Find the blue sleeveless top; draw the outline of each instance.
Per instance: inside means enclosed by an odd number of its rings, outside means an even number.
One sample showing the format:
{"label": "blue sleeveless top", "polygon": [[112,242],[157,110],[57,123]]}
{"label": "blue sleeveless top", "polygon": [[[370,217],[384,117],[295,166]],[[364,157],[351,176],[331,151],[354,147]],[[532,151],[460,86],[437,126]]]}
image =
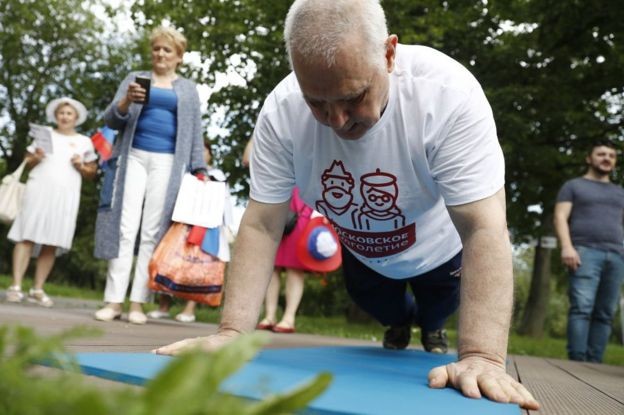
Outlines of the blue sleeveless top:
{"label": "blue sleeveless top", "polygon": [[152,152],[173,154],[175,151],[175,146],[177,127],[177,97],[173,89],[168,89],[156,87],[151,87],[149,102],[143,108],[136,127],[134,138],[131,147],[141,150]]}

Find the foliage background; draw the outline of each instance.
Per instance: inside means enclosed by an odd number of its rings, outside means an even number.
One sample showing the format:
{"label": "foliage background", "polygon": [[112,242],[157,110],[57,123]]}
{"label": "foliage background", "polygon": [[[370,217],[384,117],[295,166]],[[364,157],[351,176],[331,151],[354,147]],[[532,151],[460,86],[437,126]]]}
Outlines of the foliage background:
{"label": "foliage background", "polygon": [[[508,223],[516,246],[536,241],[540,236],[552,233],[550,216],[558,188],[565,180],[583,173],[585,150],[594,139],[609,138],[621,143],[624,136],[622,113],[624,86],[621,69],[624,65],[624,7],[611,0],[579,0],[562,2],[551,0],[383,0],[391,32],[399,35],[400,42],[427,45],[440,49],[468,67],[481,82],[493,108],[507,165]],[[47,100],[66,93],[82,100],[92,111],[82,131],[89,136],[99,124],[98,117],[128,70],[147,66],[146,32],[163,21],[183,30],[200,65],[183,66],[182,74],[213,88],[203,117],[216,149],[216,159],[240,196],[245,197],[248,187],[246,170],[240,165],[241,153],[253,130],[254,121],[265,96],[289,71],[282,40],[282,24],[291,1],[260,2],[251,0],[137,0],[127,9],[123,5],[113,8],[102,0],[0,0],[0,130],[1,172],[14,168],[23,156],[28,122],[43,122],[43,110]],[[97,183],[84,183],[76,239],[71,253],[59,259],[52,278],[76,285],[103,287],[105,264],[92,259],[93,227],[97,197]],[[312,313],[343,312],[344,298],[333,298],[342,285],[339,274],[330,277],[328,289],[309,289],[301,310]],[[565,309],[565,275],[554,254],[547,326],[551,333],[562,334],[561,319]],[[8,272],[12,245],[0,239],[0,272]],[[116,16],[129,12],[136,31],[128,31],[116,24]],[[526,280],[523,276],[517,292],[516,316],[523,311]],[[224,78],[238,78],[238,84],[222,87]],[[621,184],[619,172],[613,179]],[[336,304],[325,310],[329,300]],[[524,257],[534,252],[524,249]]]}

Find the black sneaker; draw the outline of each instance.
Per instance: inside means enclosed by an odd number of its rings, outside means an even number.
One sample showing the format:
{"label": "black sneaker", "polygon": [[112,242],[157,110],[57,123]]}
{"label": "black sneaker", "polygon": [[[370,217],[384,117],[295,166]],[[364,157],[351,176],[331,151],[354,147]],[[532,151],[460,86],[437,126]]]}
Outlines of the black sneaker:
{"label": "black sneaker", "polygon": [[446,354],[448,351],[448,342],[447,333],[445,329],[439,329],[434,331],[426,332],[422,331],[421,340],[422,344],[426,351],[429,352],[439,354]]}
{"label": "black sneaker", "polygon": [[409,345],[411,337],[411,324],[407,324],[409,325],[401,326],[391,327],[385,331],[382,345],[386,349],[396,350],[400,350],[404,349]]}

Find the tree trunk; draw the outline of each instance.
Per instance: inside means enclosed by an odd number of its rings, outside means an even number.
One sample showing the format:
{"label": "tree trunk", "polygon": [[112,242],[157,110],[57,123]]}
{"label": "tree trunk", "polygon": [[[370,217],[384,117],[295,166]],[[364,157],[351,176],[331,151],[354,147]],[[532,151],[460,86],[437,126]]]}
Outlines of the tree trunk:
{"label": "tree trunk", "polygon": [[[539,238],[535,251],[534,264],[529,294],[524,311],[522,321],[518,330],[520,334],[536,337],[542,337],[544,333],[544,327],[548,311],[550,292],[551,262],[551,249],[541,247],[541,238]],[[545,227],[547,231],[546,235],[551,234],[552,230],[552,215],[547,215]]]}

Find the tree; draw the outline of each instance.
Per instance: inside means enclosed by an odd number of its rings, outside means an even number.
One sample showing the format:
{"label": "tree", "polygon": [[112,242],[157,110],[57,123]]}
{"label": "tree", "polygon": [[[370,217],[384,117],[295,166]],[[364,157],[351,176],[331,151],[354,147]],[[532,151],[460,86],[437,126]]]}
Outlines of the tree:
{"label": "tree", "polygon": [[[28,139],[28,122],[46,123],[44,109],[49,100],[64,95],[71,95],[83,101],[91,111],[90,121],[94,120],[97,109],[101,109],[106,100],[101,91],[113,88],[123,68],[119,66],[123,58],[115,44],[105,42],[105,21],[96,16],[93,8],[99,5],[99,1],[63,0],[44,2],[33,0],[0,0],[0,24],[3,29],[0,35],[0,119],[7,119],[0,126],[0,150],[4,158],[8,159],[10,168],[14,167],[21,161]],[[92,122],[85,126],[85,130],[92,126]]]}
{"label": "tree", "polygon": [[[621,114],[624,95],[621,71],[623,61],[624,9],[609,0],[562,2],[551,0],[461,0],[452,2],[431,0],[384,0],[383,4],[391,32],[398,34],[401,42],[422,44],[438,48],[467,66],[482,84],[493,109],[507,165],[506,187],[509,227],[515,243],[532,241],[550,233],[550,215],[558,189],[565,179],[578,175],[583,168],[584,149],[596,138],[624,139],[624,128]],[[222,110],[225,115],[220,125],[227,131],[218,137],[223,167],[245,189],[244,173],[238,164],[244,143],[249,138],[261,101],[288,71],[282,39],[283,19],[291,2],[150,0],[135,3],[134,16],[141,26],[149,27],[165,19],[184,30],[190,41],[191,49],[200,51],[202,61],[210,64],[209,70],[197,69],[188,73],[201,82],[215,85],[218,72],[235,71],[247,82],[242,86],[229,87],[212,94],[209,103],[209,114]],[[534,276],[535,288],[530,291],[543,298],[531,298],[529,304],[547,304],[547,294],[540,287],[549,276],[546,258],[536,258],[535,263],[545,265]],[[539,312],[524,321],[543,320],[543,313]]]}
{"label": "tree", "polygon": [[[389,13],[390,27],[398,27],[399,34],[407,43],[418,42],[437,47],[466,65],[483,85],[494,112],[501,144],[506,157],[506,185],[509,225],[515,243],[534,241],[552,234],[552,213],[557,192],[564,180],[579,174],[584,167],[585,152],[590,143],[598,138],[624,139],[624,126],[621,113],[624,102],[624,85],[620,79],[624,48],[620,40],[624,35],[624,27],[620,24],[624,12],[611,1],[588,2],[584,0],[563,3],[550,0],[521,1],[393,2],[392,10],[400,13]],[[550,250],[538,246],[535,251],[532,285],[520,331],[537,336],[542,334],[548,303],[550,280]],[[386,11],[391,2],[385,1]]]}
{"label": "tree", "polygon": [[[288,74],[289,69],[282,37],[283,23],[290,3],[285,1],[269,2],[259,2],[251,0],[231,1],[209,0],[205,1],[167,0],[142,0],[133,6],[133,17],[136,24],[144,29],[149,29],[165,20],[183,32],[189,41],[189,50],[200,53],[202,66],[182,68],[183,73],[198,82],[209,85],[214,90],[208,101],[208,110],[205,118],[206,122],[223,113],[218,122],[224,132],[210,138],[216,143],[215,160],[228,173],[230,184],[238,190],[238,194],[245,197],[248,193],[247,170],[242,167],[241,160],[244,147],[251,136],[256,119],[264,99],[283,77]],[[235,82],[224,88],[220,86],[225,78]]]}
{"label": "tree", "polygon": [[[605,137],[621,142],[624,138],[624,125],[621,118],[610,113],[623,104],[624,88],[621,78],[621,69],[624,58],[624,46],[616,41],[624,36],[624,27],[619,23],[624,13],[610,1],[591,2],[581,1],[561,3],[549,0],[534,0],[529,2],[497,2],[500,21],[514,21],[516,30],[500,34],[506,51],[497,65],[491,67],[497,75],[492,102],[499,110],[498,124],[501,138],[507,154],[507,186],[510,203],[508,218],[516,240],[523,241],[552,235],[552,214],[557,191],[565,180],[578,175],[584,170],[584,157],[591,142]],[[520,332],[540,337],[546,316],[550,275],[550,251],[537,247],[531,288]],[[528,211],[527,206],[537,207]]]}
{"label": "tree", "polygon": [[[44,111],[46,105],[51,99],[66,95],[74,97],[83,102],[90,111],[88,121],[79,128],[85,135],[90,135],[98,124],[97,117],[113,96],[118,83],[137,59],[136,49],[128,36],[117,34],[115,25],[111,19],[115,12],[97,0],[55,0],[46,2],[37,0],[0,0],[0,126],[0,150],[6,169],[13,169],[20,163],[30,139],[28,138],[29,122],[47,124]],[[94,219],[97,207],[97,185],[92,182],[83,182],[81,207],[72,255],[62,257],[54,273],[77,282],[86,280],[93,284],[97,275],[102,275],[102,264],[92,259]],[[3,264],[10,264],[10,249],[5,239],[1,241]]]}

